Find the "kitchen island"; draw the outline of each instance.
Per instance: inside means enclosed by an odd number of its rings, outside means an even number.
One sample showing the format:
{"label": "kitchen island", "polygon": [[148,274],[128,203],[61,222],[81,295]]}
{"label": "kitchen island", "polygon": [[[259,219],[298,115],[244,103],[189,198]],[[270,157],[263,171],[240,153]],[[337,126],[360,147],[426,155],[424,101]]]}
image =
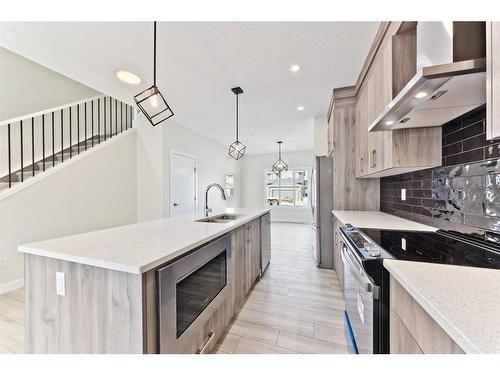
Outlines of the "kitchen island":
{"label": "kitchen island", "polygon": [[[25,255],[26,318],[26,352],[31,353],[182,353],[208,352],[213,347],[244,297],[267,264],[262,264],[261,255],[270,251],[269,209],[229,209],[224,213],[226,220],[199,221],[199,217],[181,216],[118,227],[23,245],[17,249]],[[175,306],[175,301],[185,301],[185,306]],[[200,269],[200,277],[193,276]],[[192,263],[193,269],[184,269]]]}

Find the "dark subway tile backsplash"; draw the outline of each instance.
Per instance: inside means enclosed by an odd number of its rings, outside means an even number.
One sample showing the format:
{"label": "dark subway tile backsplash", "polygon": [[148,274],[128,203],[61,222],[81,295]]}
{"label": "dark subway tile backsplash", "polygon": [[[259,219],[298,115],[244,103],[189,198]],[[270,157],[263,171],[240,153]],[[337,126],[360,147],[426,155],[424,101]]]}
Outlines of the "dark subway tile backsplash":
{"label": "dark subway tile backsplash", "polygon": [[[442,131],[443,165],[439,167],[387,177],[381,179],[380,205],[382,211],[445,229],[451,229],[470,234],[483,236],[493,241],[500,242],[500,141],[486,141],[485,107],[483,106],[464,115],[444,125]],[[401,191],[406,188],[406,201],[401,201]]]}

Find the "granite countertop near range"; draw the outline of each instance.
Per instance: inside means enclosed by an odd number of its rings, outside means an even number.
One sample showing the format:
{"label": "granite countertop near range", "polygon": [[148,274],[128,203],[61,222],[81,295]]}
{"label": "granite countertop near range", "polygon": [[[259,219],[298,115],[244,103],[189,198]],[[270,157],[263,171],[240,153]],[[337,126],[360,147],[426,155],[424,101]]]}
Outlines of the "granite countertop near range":
{"label": "granite countertop near range", "polygon": [[391,274],[462,349],[466,353],[500,353],[500,300],[497,286],[500,286],[500,270],[439,264],[404,261],[385,259],[384,266]]}
{"label": "granite countertop near range", "polygon": [[438,230],[438,228],[433,227],[379,211],[361,211],[339,210],[333,210],[332,213],[338,220],[344,224],[352,224],[354,227],[392,230],[413,231],[424,231],[433,232]]}
{"label": "granite countertop near range", "polygon": [[239,215],[235,220],[224,223],[218,223],[196,222],[201,216],[187,215],[179,216],[117,227],[48,240],[25,244],[17,246],[19,252],[52,258],[134,274],[140,274],[148,271],[220,236],[225,234],[242,225],[269,212],[269,209],[245,209],[235,208],[211,214],[212,217],[222,213]]}

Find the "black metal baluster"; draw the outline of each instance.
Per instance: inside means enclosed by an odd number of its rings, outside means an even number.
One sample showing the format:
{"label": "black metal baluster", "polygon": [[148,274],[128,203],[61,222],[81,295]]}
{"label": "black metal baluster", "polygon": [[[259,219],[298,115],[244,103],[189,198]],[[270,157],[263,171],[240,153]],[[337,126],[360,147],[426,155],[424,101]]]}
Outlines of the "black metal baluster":
{"label": "black metal baluster", "polygon": [[130,128],[132,128],[133,124],[133,108],[134,107],[130,106]]}
{"label": "black metal baluster", "polygon": [[45,171],[45,114],[43,114],[42,117],[42,170]]}
{"label": "black metal baluster", "polygon": [[78,104],[77,107],[77,152],[79,155],[80,151],[80,104]]}
{"label": "black metal baluster", "polygon": [[20,148],[21,152],[20,156],[21,166],[21,182],[23,182],[24,178],[23,167],[24,169],[23,160],[23,120],[21,120],[20,123]]}
{"label": "black metal baluster", "polygon": [[84,138],[85,146],[85,150],[87,150],[87,102],[85,102],[84,107],[84,124],[85,122],[84,130],[85,134]]}
{"label": "black metal baluster", "polygon": [[60,112],[61,131],[61,162],[65,161],[64,160],[64,156],[63,151],[64,150],[63,143],[63,109],[61,109]]}
{"label": "black metal baluster", "polygon": [[104,125],[103,123],[104,127],[104,140],[106,141],[107,136],[106,135],[107,128],[106,127],[106,97],[103,98],[104,102],[104,109],[103,113]]}
{"label": "black metal baluster", "polygon": [[52,160],[53,168],[55,165],[55,133],[54,128],[55,130],[54,119],[54,113],[53,111],[51,115],[52,121]]}
{"label": "black metal baluster", "polygon": [[121,132],[123,132],[123,102],[120,102],[120,124]]}
{"label": "black metal baluster", "polygon": [[111,97],[109,97],[109,101],[110,119],[109,117],[110,121],[110,137],[111,139],[113,135],[112,126],[112,101]]}
{"label": "black metal baluster", "polygon": [[69,134],[70,138],[69,142],[70,148],[70,158],[72,158],[72,108],[70,105],[69,110]]}
{"label": "black metal baluster", "polygon": [[126,103],[125,108],[125,128],[127,131],[128,127],[128,106]]}
{"label": "black metal baluster", "polygon": [[93,148],[94,146],[94,102],[92,99],[91,106],[91,136],[92,140],[91,142]]}
{"label": "black metal baluster", "polygon": [[31,125],[32,125],[31,139],[32,157],[32,175],[34,178],[35,174],[35,165],[34,146],[34,117],[32,117]]}
{"label": "black metal baluster", "polygon": [[117,108],[118,108],[117,103],[117,99],[115,99],[115,135],[119,134],[118,133],[118,125]]}
{"label": "black metal baluster", "polygon": [[98,130],[98,144],[100,144],[101,137],[100,132],[100,119],[101,121],[100,112],[100,97],[98,100]]}
{"label": "black metal baluster", "polygon": [[8,161],[9,179],[9,187],[10,189],[12,185],[12,181],[11,172],[12,174],[11,167],[11,125],[9,122],[8,127]]}

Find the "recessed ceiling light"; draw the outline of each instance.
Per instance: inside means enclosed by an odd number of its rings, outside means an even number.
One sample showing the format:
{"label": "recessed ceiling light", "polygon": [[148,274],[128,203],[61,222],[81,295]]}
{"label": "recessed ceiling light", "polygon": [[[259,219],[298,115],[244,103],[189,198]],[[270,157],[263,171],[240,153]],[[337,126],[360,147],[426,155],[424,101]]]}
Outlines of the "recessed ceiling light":
{"label": "recessed ceiling light", "polygon": [[393,122],[395,121],[389,120],[385,122],[385,125],[389,126],[395,123]]}
{"label": "recessed ceiling light", "polygon": [[299,111],[303,111],[304,109],[304,107],[302,106],[298,106],[297,109]]}
{"label": "recessed ceiling light", "polygon": [[294,72],[298,72],[300,69],[300,65],[296,64],[295,64],[290,67],[290,71]]}
{"label": "recessed ceiling light", "polygon": [[129,71],[123,70],[119,70],[116,72],[116,76],[122,81],[129,84],[136,85],[141,83],[141,78],[135,74]]}
{"label": "recessed ceiling light", "polygon": [[414,95],[415,100],[416,99],[420,99],[425,97],[429,94],[426,93],[428,92],[422,91],[419,92]]}

